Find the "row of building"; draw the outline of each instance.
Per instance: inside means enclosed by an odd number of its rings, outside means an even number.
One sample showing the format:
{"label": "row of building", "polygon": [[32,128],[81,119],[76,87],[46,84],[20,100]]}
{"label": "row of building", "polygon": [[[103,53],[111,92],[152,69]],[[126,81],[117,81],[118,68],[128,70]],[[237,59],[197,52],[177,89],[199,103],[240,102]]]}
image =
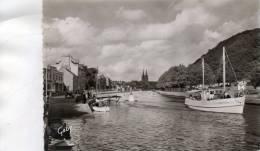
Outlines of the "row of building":
{"label": "row of building", "polygon": [[44,93],[50,95],[60,95],[65,93],[66,92],[75,92],[88,89],[95,87],[95,80],[97,73],[97,69],[93,68],[89,68],[85,65],[79,63],[79,61],[75,59],[71,56],[70,55],[68,56],[64,56],[54,65],[48,65],[48,66],[44,68],[44,75],[43,73],[44,79]]}

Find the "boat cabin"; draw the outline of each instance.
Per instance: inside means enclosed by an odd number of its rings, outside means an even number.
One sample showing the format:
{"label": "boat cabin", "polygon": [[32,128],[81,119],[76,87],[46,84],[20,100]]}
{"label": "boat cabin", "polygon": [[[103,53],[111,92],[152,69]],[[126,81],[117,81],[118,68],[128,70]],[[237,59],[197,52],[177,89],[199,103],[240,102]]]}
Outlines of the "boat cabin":
{"label": "boat cabin", "polygon": [[190,98],[196,100],[209,100],[207,101],[211,100],[227,98],[233,98],[238,97],[242,95],[238,90],[235,90],[231,88],[229,89],[228,89],[224,92],[223,93],[223,89],[209,89],[202,91],[203,90],[190,91],[190,94],[188,91],[189,97]]}

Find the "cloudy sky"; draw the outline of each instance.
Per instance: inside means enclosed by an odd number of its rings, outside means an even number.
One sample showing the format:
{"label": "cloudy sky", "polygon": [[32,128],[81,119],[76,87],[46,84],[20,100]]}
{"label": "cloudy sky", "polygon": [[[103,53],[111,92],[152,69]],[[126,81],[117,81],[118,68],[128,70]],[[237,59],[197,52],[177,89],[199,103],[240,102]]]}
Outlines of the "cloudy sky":
{"label": "cloudy sky", "polygon": [[79,60],[90,67],[98,67],[101,71],[115,80],[140,80],[142,69],[147,68],[151,80],[157,80],[161,74],[171,66],[181,64],[188,65],[212,48],[221,41],[239,32],[257,27],[257,12],[259,5],[258,0],[72,0],[44,0],[43,6],[44,20],[44,47],[45,57],[44,62],[50,64],[54,63],[60,56],[70,54]]}

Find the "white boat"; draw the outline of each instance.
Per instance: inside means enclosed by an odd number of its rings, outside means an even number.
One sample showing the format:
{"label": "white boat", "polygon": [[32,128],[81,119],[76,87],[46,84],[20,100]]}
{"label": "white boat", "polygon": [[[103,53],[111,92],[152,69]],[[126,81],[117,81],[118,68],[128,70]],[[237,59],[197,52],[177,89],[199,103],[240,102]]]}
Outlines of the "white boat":
{"label": "white boat", "polygon": [[214,91],[212,91],[213,93],[207,93],[211,91],[204,89],[204,60],[202,57],[202,71],[203,79],[202,90],[200,94],[200,98],[198,99],[191,96],[187,97],[185,100],[185,105],[186,105],[190,108],[197,110],[214,112],[233,113],[238,113],[242,114],[243,112],[245,101],[245,96],[240,94],[231,96],[229,94],[227,98],[226,92],[225,84],[226,86],[225,79],[225,58],[226,54],[224,46],[223,49],[223,94],[223,98],[215,98],[214,96]]}
{"label": "white boat", "polygon": [[210,100],[195,100],[188,98],[185,99],[185,104],[190,108],[203,111],[219,112],[228,113],[243,113],[244,104],[245,100],[245,96],[241,97],[233,98],[222,99]]}
{"label": "white boat", "polygon": [[128,98],[129,103],[130,102],[134,102],[135,100],[134,95],[131,93],[133,92],[131,92]]}
{"label": "white boat", "polygon": [[97,112],[109,112],[110,111],[110,107],[108,106],[96,107],[98,106],[93,106],[93,110]]}
{"label": "white boat", "polygon": [[185,98],[186,96],[186,92],[182,92],[170,91],[159,91],[158,89],[157,93],[159,93],[161,95],[169,97],[180,98]]}
{"label": "white boat", "polygon": [[[99,92],[99,87],[100,83],[99,82],[99,77],[97,73],[96,76],[96,82],[97,80],[96,85],[96,91],[95,96],[96,94],[95,103],[97,105],[93,105],[92,103],[91,107],[93,110],[91,111],[98,112],[108,112],[110,111],[110,107],[107,105],[111,104],[107,102],[109,102],[112,100],[107,99],[110,97],[108,96],[103,96],[108,94],[113,92],[111,92],[111,91],[107,93],[106,92],[104,93]],[[106,99],[106,100],[103,99],[107,98]],[[98,68],[97,69],[98,71]],[[106,79],[107,81],[107,78]]]}
{"label": "white boat", "polygon": [[76,104],[77,111],[82,112],[84,112],[90,114],[92,113],[91,109],[89,105],[90,104],[85,103],[87,104],[80,103],[78,104]]}

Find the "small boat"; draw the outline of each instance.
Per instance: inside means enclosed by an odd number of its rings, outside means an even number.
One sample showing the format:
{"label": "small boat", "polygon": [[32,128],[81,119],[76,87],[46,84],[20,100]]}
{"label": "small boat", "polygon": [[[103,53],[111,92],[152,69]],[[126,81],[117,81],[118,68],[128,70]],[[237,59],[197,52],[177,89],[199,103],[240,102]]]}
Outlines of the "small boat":
{"label": "small boat", "polygon": [[182,92],[170,91],[159,91],[158,89],[157,93],[159,93],[159,94],[164,96],[176,98],[180,98],[184,99],[186,96],[186,92]]}
{"label": "small boat", "polygon": [[96,106],[93,106],[93,110],[97,112],[109,112],[110,111],[110,107],[108,106],[104,106],[100,107]]}
{"label": "small boat", "polygon": [[134,95],[131,93],[133,92],[131,92],[128,98],[129,103],[130,102],[134,102],[135,100]]}
{"label": "small boat", "polygon": [[243,92],[245,86],[246,85],[240,82],[238,84],[238,90],[239,92],[235,94],[234,91],[232,93],[236,95],[232,95],[226,90],[225,71],[225,60],[226,54],[224,46],[223,48],[223,89],[220,94],[222,95],[216,95],[216,94],[214,90],[208,90],[204,88],[204,58],[202,58],[202,82],[203,82],[202,86],[202,90],[198,93],[196,93],[200,95],[194,95],[194,96],[190,94],[185,100],[185,105],[186,105],[190,108],[197,110],[214,112],[231,113],[237,113],[242,114],[243,112],[245,101],[245,96]]}
{"label": "small boat", "polygon": [[68,140],[58,140],[54,139],[56,140],[52,140],[51,144],[49,144],[49,149],[47,150],[52,151],[71,151],[73,147],[75,144]]}

